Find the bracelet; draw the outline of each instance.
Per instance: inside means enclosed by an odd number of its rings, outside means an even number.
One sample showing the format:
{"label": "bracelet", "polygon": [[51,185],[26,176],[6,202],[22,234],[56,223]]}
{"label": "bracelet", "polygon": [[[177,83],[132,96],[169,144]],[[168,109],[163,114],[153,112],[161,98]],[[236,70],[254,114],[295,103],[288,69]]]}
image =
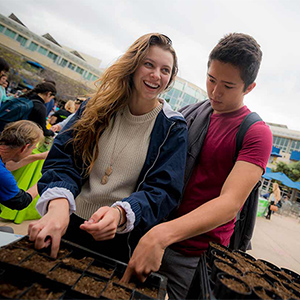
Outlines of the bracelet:
{"label": "bracelet", "polygon": [[119,221],[117,227],[119,228],[121,224],[122,218],[122,213],[121,209],[117,206],[112,207],[116,209],[117,209],[119,213]]}

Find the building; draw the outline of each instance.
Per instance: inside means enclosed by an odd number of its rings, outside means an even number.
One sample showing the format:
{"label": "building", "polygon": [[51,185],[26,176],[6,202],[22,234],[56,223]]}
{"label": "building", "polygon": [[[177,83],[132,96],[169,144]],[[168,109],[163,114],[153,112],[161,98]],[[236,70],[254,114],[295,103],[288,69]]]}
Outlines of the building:
{"label": "building", "polygon": [[101,62],[101,60],[61,45],[48,33],[40,36],[31,31],[12,13],[8,18],[0,14],[0,44],[17,52],[29,59],[29,62],[37,67],[45,68],[49,68],[80,83],[85,85],[92,89],[95,89],[94,83],[100,76],[102,72],[99,67]]}
{"label": "building", "polygon": [[283,162],[287,164],[299,161],[300,159],[300,131],[291,130],[285,125],[270,123],[266,123],[269,125],[273,135],[273,147],[271,156],[269,162],[268,167],[275,167],[276,163]]}
{"label": "building", "polygon": [[160,95],[162,98],[166,99],[174,110],[177,110],[189,104],[191,104],[199,102],[204,100],[207,99],[207,94],[204,90],[193,84],[177,76],[173,86],[170,90]]}

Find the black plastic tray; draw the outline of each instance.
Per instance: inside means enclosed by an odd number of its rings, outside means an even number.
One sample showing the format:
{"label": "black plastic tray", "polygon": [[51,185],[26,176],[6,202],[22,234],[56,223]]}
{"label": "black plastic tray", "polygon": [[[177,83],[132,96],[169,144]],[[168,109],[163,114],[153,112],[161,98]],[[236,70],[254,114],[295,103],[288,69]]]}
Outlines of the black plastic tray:
{"label": "black plastic tray", "polygon": [[[61,295],[59,299],[111,299],[104,296],[105,292],[108,287],[120,287],[127,291],[130,295],[129,299],[165,299],[166,294],[167,280],[164,276],[154,273],[149,276],[145,283],[136,283],[126,286],[119,282],[127,266],[125,263],[107,257],[68,241],[62,239],[60,248],[59,259],[53,260],[50,256],[50,249],[35,250],[32,243],[29,240],[27,235],[21,239],[10,244],[0,248],[0,258],[8,248],[10,252],[5,262],[0,260],[0,281],[2,278],[2,283],[14,284],[16,286],[21,286],[26,282],[26,290],[16,294],[12,299],[21,299],[29,289],[33,289],[38,283],[50,293],[59,291]],[[81,280],[97,282],[105,287],[97,295],[93,295],[88,289],[86,292],[80,292],[76,290],[76,286]],[[49,275],[59,268],[63,268],[78,275],[71,284],[63,280],[58,281],[56,276],[52,277]],[[34,270],[24,267],[32,257],[38,257],[43,262],[35,265]],[[15,262],[10,261],[13,253],[22,249],[28,251],[28,255],[23,255]],[[41,273],[38,268],[42,263],[49,264],[49,271]],[[102,272],[95,273],[92,267],[102,268]],[[9,299],[7,295],[1,295],[0,291],[0,299]],[[104,271],[109,269],[109,273]],[[16,281],[16,273],[18,279]]]}

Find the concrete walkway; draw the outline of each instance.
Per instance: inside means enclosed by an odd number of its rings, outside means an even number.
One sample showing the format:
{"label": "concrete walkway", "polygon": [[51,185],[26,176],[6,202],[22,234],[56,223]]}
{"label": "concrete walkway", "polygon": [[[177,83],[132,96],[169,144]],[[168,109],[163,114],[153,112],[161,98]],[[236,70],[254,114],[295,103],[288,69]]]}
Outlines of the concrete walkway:
{"label": "concrete walkway", "polygon": [[260,258],[268,261],[280,267],[284,267],[300,274],[300,219],[293,216],[283,216],[275,213],[272,216],[270,221],[263,217],[258,217],[256,221],[256,225],[252,241],[252,250],[246,252],[248,253],[256,258]]}

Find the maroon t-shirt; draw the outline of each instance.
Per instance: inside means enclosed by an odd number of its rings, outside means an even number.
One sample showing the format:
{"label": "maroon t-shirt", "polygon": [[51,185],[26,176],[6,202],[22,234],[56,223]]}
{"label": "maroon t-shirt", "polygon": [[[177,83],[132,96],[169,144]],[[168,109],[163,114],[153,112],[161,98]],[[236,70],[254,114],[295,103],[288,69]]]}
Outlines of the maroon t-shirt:
{"label": "maroon t-shirt", "polygon": [[[234,165],[233,161],[236,147],[236,135],[243,118],[251,112],[245,105],[238,110],[230,113],[212,114],[206,138],[200,155],[199,164],[195,167],[191,177],[186,188],[181,205],[176,213],[175,218],[186,214],[212,199],[219,196],[223,185]],[[239,153],[237,161],[245,161],[259,166],[265,170],[272,148],[272,134],[268,126],[262,120],[251,126],[247,132],[244,139],[242,148]],[[209,241],[214,241],[227,246],[234,229],[234,220],[227,223],[206,233],[175,244],[170,247],[187,256],[197,256],[207,250]]]}

